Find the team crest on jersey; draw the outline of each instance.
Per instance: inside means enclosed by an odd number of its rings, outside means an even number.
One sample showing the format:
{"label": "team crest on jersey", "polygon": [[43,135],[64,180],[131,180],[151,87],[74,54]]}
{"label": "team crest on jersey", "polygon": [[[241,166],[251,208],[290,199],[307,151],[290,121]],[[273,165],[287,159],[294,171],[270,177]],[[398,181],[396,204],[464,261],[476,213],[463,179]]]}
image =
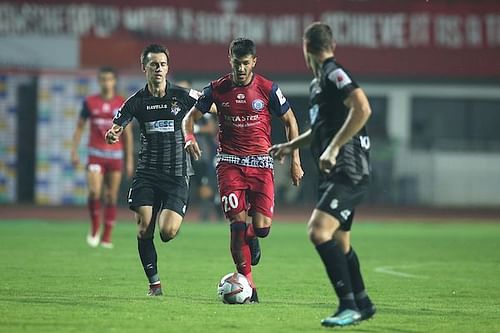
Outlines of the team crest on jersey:
{"label": "team crest on jersey", "polygon": [[179,106],[177,101],[173,101],[171,105],[171,106],[170,110],[172,114],[177,115],[181,110],[180,106]]}
{"label": "team crest on jersey", "polygon": [[264,107],[265,106],[264,101],[263,101],[260,99],[256,99],[252,101],[252,108],[256,111],[261,111]]}

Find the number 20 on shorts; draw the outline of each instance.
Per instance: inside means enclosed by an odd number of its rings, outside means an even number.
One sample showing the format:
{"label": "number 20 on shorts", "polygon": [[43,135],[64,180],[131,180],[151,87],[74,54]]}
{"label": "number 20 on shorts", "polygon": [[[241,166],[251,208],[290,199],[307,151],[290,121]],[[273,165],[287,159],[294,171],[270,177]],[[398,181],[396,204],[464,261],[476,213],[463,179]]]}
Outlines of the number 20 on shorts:
{"label": "number 20 on shorts", "polygon": [[225,195],[221,197],[222,205],[225,213],[226,212],[227,212],[238,207],[238,198],[235,193],[234,194],[233,192],[226,196],[227,195]]}

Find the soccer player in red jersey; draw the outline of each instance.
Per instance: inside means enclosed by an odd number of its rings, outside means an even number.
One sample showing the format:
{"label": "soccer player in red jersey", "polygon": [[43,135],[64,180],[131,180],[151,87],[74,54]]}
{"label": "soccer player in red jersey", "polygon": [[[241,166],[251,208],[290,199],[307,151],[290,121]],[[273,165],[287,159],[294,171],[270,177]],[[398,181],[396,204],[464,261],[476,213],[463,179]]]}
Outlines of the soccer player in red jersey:
{"label": "soccer player in red jersey", "polygon": [[[294,115],[287,100],[275,83],[253,72],[257,60],[255,44],[249,39],[239,38],[232,41],[229,48],[229,59],[232,72],[212,82],[204,88],[203,93],[196,104],[184,118],[183,127],[186,143],[186,149],[196,160],[200,158],[201,152],[193,133],[194,123],[201,118],[203,114],[210,111],[212,104],[216,105],[219,124],[219,142],[216,171],[222,207],[226,216],[230,220],[231,240],[230,250],[238,272],[246,276],[254,290],[251,301],[258,302],[257,294],[251,271],[251,265],[256,265],[260,258],[260,248],[256,237],[265,237],[269,234],[274,210],[274,192],[273,159],[267,152],[271,145],[271,121],[273,113],[283,121],[288,140],[298,137],[298,126]],[[298,185],[303,175],[298,149],[291,154],[291,177],[293,185]],[[247,216],[252,216],[252,223],[246,225]]]}
{"label": "soccer player in red jersey", "polygon": [[[116,209],[117,197],[122,176],[124,152],[124,147],[121,142],[115,145],[107,145],[103,139],[107,130],[112,124],[113,118],[124,101],[123,97],[116,95],[115,89],[117,80],[115,70],[109,67],[104,67],[99,70],[98,79],[100,93],[86,97],[84,101],[73,137],[71,155],[72,163],[76,167],[79,163],[78,147],[87,119],[90,123],[90,129],[88,147],[87,179],[88,183],[88,207],[91,219],[91,228],[87,238],[87,243],[92,247],[96,247],[100,244],[106,248],[112,248],[111,233],[116,217]],[[133,143],[131,127],[125,135],[125,167],[127,176],[131,177],[133,173]],[[104,185],[104,228],[101,239],[99,232],[101,221],[101,193]]]}

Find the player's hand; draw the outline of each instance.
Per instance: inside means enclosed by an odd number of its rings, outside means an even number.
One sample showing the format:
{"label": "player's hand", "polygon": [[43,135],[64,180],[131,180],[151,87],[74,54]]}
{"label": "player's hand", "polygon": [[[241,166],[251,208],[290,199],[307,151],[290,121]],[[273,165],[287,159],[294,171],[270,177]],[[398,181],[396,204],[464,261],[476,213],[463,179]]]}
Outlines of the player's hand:
{"label": "player's hand", "polygon": [[202,153],[195,139],[191,139],[187,141],[186,142],[184,149],[197,161],[201,158],[201,153]]}
{"label": "player's hand", "polygon": [[71,152],[71,161],[74,168],[76,168],[79,164],[79,155],[77,151],[73,150]]}
{"label": "player's hand", "polygon": [[125,169],[127,178],[130,179],[133,177],[134,173],[134,162],[132,158],[128,158],[126,162],[126,164]]}
{"label": "player's hand", "polygon": [[269,148],[268,152],[273,158],[277,160],[282,164],[284,161],[285,156],[289,155],[292,153],[293,149],[289,144],[290,143],[283,143],[281,144],[274,145],[270,148]]}
{"label": "player's hand", "polygon": [[300,163],[292,162],[290,171],[291,175],[292,183],[294,186],[299,186],[300,182],[303,177],[304,173]]}
{"label": "player's hand", "polygon": [[105,135],[105,139],[108,144],[114,144],[118,142],[119,141],[119,137],[123,131],[123,127],[115,125],[113,125],[113,127],[108,130]]}
{"label": "player's hand", "polygon": [[334,166],[336,165],[336,158],[339,152],[339,148],[335,146],[328,146],[325,150],[320,157],[319,162],[319,167],[321,171],[327,174],[329,174]]}

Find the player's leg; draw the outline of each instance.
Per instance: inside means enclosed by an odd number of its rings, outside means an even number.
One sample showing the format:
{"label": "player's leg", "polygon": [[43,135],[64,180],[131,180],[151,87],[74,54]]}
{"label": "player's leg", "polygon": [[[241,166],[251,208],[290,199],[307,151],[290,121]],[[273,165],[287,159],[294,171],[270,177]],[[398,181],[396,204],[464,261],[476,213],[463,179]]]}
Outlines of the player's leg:
{"label": "player's leg", "polygon": [[251,271],[251,255],[249,246],[246,237],[247,224],[246,223],[247,216],[246,191],[246,184],[243,172],[240,166],[222,163],[217,166],[217,176],[222,208],[226,217],[230,223],[230,249],[234,263],[238,272],[246,276],[251,286],[255,289],[255,285],[253,279]]}
{"label": "player's leg", "polygon": [[138,250],[140,258],[144,271],[149,282],[149,290],[148,295],[153,296],[161,295],[162,291],[157,266],[157,253],[154,244],[153,238],[155,225],[158,213],[161,209],[161,201],[156,200],[154,190],[152,184],[145,180],[137,177],[137,174],[132,183],[128,199],[130,209],[134,211],[137,225],[137,234]]}
{"label": "player's leg", "polygon": [[336,218],[329,214],[315,208],[308,224],[308,231],[311,242],[315,245],[318,252],[324,264],[331,282],[339,299],[339,310],[350,309],[357,310],[350,280],[346,257],[340,244],[336,242],[333,236],[340,226],[339,222]]}
{"label": "player's leg", "polygon": [[247,232],[247,240],[249,244],[252,256],[252,265],[257,265],[261,257],[261,251],[258,238],[264,238],[268,236],[270,232],[274,210],[274,177],[272,169],[256,168],[246,168],[246,178],[250,186],[250,190],[248,193],[248,199],[250,206],[249,214],[252,216],[252,223],[248,225]]}
{"label": "player's leg", "polygon": [[116,209],[119,189],[122,177],[122,173],[120,169],[120,171],[110,171],[105,174],[105,182],[104,195],[105,199],[104,220],[104,231],[102,236],[101,245],[107,248],[111,248],[113,247],[111,239],[111,235],[113,227],[116,222]]}
{"label": "player's leg", "polygon": [[361,320],[365,320],[371,318],[376,312],[376,308],[367,294],[360,268],[360,265],[358,257],[354,249],[352,248],[350,240],[350,226],[352,223],[354,212],[350,215],[348,226],[341,229],[348,229],[346,230],[338,230],[334,235],[334,240],[339,244],[346,256],[351,282],[356,304],[361,314]]}
{"label": "player's leg", "polygon": [[355,302],[347,264],[347,260],[341,247],[333,238],[333,236],[340,226],[338,219],[331,215],[316,208],[312,214],[308,224],[308,231],[311,242],[315,245],[316,249],[320,256],[327,272],[330,281],[335,291],[339,301],[339,306],[337,312],[333,315],[323,320],[321,325],[328,326],[342,326],[354,324],[362,317],[359,313]]}
{"label": "player's leg", "polygon": [[158,296],[162,295],[161,285],[157,267],[157,253],[154,244],[153,238],[155,226],[158,214],[161,209],[160,205],[156,204],[153,206],[140,206],[135,209],[136,213],[135,214],[136,222],[138,227],[137,229],[138,251],[143,268],[149,282],[149,289],[148,296]]}
{"label": "player's leg", "polygon": [[99,233],[100,224],[101,204],[101,193],[102,189],[103,177],[102,168],[100,164],[94,162],[90,156],[89,159],[89,163],[87,169],[88,197],[88,207],[89,213],[91,220],[91,228],[88,236],[87,237],[87,242],[90,246],[94,247],[98,246],[100,240]]}
{"label": "player's leg", "polygon": [[168,242],[176,237],[187,210],[189,195],[189,177],[177,176],[173,176],[169,177],[163,177],[161,184],[157,184],[157,193],[161,194],[162,209],[158,221],[161,240],[164,242]]}

